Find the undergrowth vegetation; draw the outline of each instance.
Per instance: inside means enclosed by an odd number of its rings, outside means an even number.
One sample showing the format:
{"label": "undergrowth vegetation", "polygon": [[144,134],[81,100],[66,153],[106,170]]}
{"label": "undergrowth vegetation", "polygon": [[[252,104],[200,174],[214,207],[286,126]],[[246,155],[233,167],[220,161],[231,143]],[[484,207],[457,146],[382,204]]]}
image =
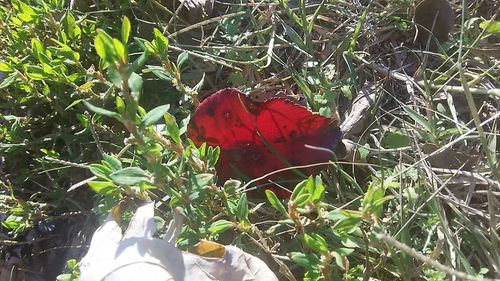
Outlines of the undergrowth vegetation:
{"label": "undergrowth vegetation", "polygon": [[[281,280],[438,280],[499,278],[500,264],[500,181],[498,124],[500,112],[498,1],[450,1],[455,15],[449,40],[430,50],[413,42],[415,27],[412,17],[415,4],[413,0],[377,1],[205,1],[214,5],[192,10],[178,7],[177,2],[156,0],[116,1],[12,0],[0,5],[0,169],[1,273],[31,280],[52,280],[65,269],[59,280],[76,280],[79,271],[75,260],[84,254],[92,232],[110,211],[125,224],[136,206],[153,199],[156,203],[158,227],[164,231],[177,206],[187,219],[177,244],[185,251],[203,239],[235,245],[267,262]],[[232,180],[218,182],[215,166],[220,154],[219,147],[196,146],[185,134],[190,115],[206,96],[225,87],[237,87],[258,102],[279,95],[297,98],[313,112],[340,120],[346,153],[340,153],[321,174],[307,177],[293,189],[290,199],[279,199],[271,190],[261,197],[246,195],[246,189],[259,189],[255,181]]]}

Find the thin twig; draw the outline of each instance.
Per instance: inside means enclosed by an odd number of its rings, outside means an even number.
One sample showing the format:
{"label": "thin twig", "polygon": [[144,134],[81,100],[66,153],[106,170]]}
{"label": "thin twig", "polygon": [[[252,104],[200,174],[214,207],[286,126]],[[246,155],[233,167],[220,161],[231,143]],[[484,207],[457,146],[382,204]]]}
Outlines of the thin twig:
{"label": "thin twig", "polygon": [[[460,86],[437,85],[430,84],[430,88],[436,90],[443,90],[450,93],[461,93],[459,94],[465,93],[465,91],[464,87]],[[473,88],[469,88],[469,92],[472,94],[477,95],[488,95],[500,97],[500,89],[494,88],[496,89],[489,89]],[[424,82],[422,81],[418,81],[417,84],[423,87],[424,86]]]}
{"label": "thin twig", "polygon": [[455,277],[463,280],[484,281],[500,281],[500,279],[492,279],[480,277],[473,276],[463,272],[455,270],[442,264],[437,261],[430,258],[418,252],[414,249],[398,241],[392,237],[387,234],[377,234],[378,238],[388,244],[406,253],[414,258],[419,260],[445,273],[450,276],[454,276]]}

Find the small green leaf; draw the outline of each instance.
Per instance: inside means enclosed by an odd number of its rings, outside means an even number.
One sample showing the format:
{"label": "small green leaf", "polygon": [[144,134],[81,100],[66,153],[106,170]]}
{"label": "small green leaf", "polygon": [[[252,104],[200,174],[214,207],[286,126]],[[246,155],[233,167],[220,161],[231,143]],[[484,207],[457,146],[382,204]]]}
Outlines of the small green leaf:
{"label": "small green leaf", "polygon": [[91,88],[94,84],[94,82],[93,81],[89,81],[78,87],[78,89],[84,91],[82,90],[87,90]]}
{"label": "small green leaf", "polygon": [[[118,88],[122,88],[123,81],[122,80],[122,76],[115,67],[108,67],[108,80],[112,82],[114,86]],[[109,88],[112,89],[112,88],[113,87]]]}
{"label": "small green leaf", "polygon": [[234,200],[227,200],[227,206],[230,213],[234,215],[238,212],[237,208],[238,204],[238,202]]}
{"label": "small green leaf", "polygon": [[155,40],[157,48],[157,50],[160,56],[164,57],[167,55],[168,47],[169,43],[167,38],[156,28],[154,28],[153,33],[154,31]]}
{"label": "small green leaf", "polygon": [[318,183],[320,184],[317,184],[315,189],[312,195],[311,196],[310,201],[314,203],[316,203],[320,201],[324,196],[325,192],[325,188],[323,184],[322,183]]}
{"label": "small green leaf", "polygon": [[104,165],[100,164],[91,164],[90,166],[89,164],[89,169],[92,174],[101,179],[110,179],[109,176],[112,172],[112,170]]}
{"label": "small green leaf", "polygon": [[95,106],[88,102],[84,100],[82,100],[82,101],[89,110],[96,113],[100,114],[104,116],[115,118],[119,120],[121,119],[121,115],[119,113],[111,111]]}
{"label": "small green leaf", "polygon": [[73,279],[73,278],[72,274],[68,273],[64,273],[66,274],[61,274],[56,277],[56,280],[59,281],[72,281]]}
{"label": "small green leaf", "polygon": [[118,191],[116,186],[111,182],[105,181],[90,181],[87,183],[92,190],[96,193],[105,196],[118,195]]}
{"label": "small green leaf", "polygon": [[173,80],[173,78],[172,74],[168,72],[163,69],[160,69],[156,67],[148,66],[148,71],[152,72],[155,75],[162,80],[171,81]]}
{"label": "small green leaf", "polygon": [[370,152],[370,145],[368,143],[361,146],[359,146],[358,149],[360,156],[360,157],[362,160],[366,160]]}
{"label": "small green leaf", "polygon": [[220,147],[216,147],[216,148],[209,147],[207,155],[207,162],[209,167],[214,167],[218,160],[220,156]]}
{"label": "small green leaf", "polygon": [[332,251],[331,255],[335,258],[335,262],[339,268],[344,269],[345,269],[344,260],[343,262],[342,256],[338,253],[334,251]]}
{"label": "small green leaf", "polygon": [[490,20],[486,20],[482,22],[481,22],[479,26],[482,29],[486,29],[487,32],[496,35],[500,35],[500,21],[495,21],[497,20],[492,21]]}
{"label": "small green leaf", "polygon": [[145,47],[146,42],[149,43],[146,39],[141,38],[137,37],[135,37],[133,38],[135,42],[143,51],[147,51],[146,45]]}
{"label": "small green leaf", "polygon": [[12,84],[16,81],[16,77],[18,77],[15,75],[11,75],[9,76],[3,80],[0,84],[0,89],[2,89],[6,88]]}
{"label": "small green leaf", "polygon": [[375,181],[370,184],[368,188],[362,201],[362,210],[364,214],[369,214],[378,217],[380,216],[383,210],[383,204],[387,201],[393,198],[392,196],[384,196],[387,188],[392,188],[399,187],[399,183],[394,181],[390,177],[384,180],[383,184],[379,181]]}
{"label": "small green leaf", "polygon": [[147,41],[145,41],[144,44],[144,50],[148,52],[149,53],[155,53],[156,50],[155,49],[154,45]]}
{"label": "small green leaf", "polygon": [[229,179],[231,180],[227,180],[224,184],[223,189],[226,194],[231,195],[235,194],[237,187],[238,189],[241,185],[241,182],[237,180]]}
{"label": "small green leaf", "polygon": [[123,44],[127,44],[130,35],[131,27],[130,20],[127,18],[129,17],[124,16],[123,19],[122,23],[121,36]]}
{"label": "small green leaf", "polygon": [[382,140],[382,146],[385,148],[390,148],[388,149],[395,148],[399,148],[408,146],[411,144],[411,140],[409,136],[398,132],[387,132],[384,136]]}
{"label": "small green leaf", "polygon": [[50,40],[60,46],[60,48],[51,47],[51,51],[52,50],[58,54],[68,59],[77,62],[75,61],[79,61],[80,57],[80,55],[79,53],[72,50],[71,47],[57,40],[53,39]]}
{"label": "small green leaf", "polygon": [[144,128],[154,124],[164,116],[168,111],[170,107],[171,106],[167,104],[167,105],[158,106],[147,113],[142,120],[140,126],[142,128]]}
{"label": "small green leaf", "polygon": [[137,109],[137,113],[139,116],[139,117],[143,118],[147,113],[147,112],[143,107],[139,105]]}
{"label": "small green leaf", "polygon": [[310,235],[306,233],[303,236],[303,240],[307,247],[316,252],[321,254],[322,253],[328,252],[328,247],[325,239],[314,232],[312,235]]}
{"label": "small green leaf", "polygon": [[129,67],[127,71],[127,77],[130,77],[131,74],[136,71],[144,65],[149,57],[148,52],[143,52]]}
{"label": "small green leaf", "polygon": [[98,36],[96,36],[94,40],[94,46],[96,51],[98,55],[102,60],[106,60],[106,49],[105,49],[103,40]]}
{"label": "small green leaf", "polygon": [[333,211],[328,214],[324,217],[335,223],[333,224],[332,229],[340,233],[349,233],[357,229],[362,220],[362,212],[349,212],[342,210],[336,210],[338,211]]}
{"label": "small green leaf", "polygon": [[15,4],[17,4],[19,8],[22,13],[31,16],[35,16],[37,15],[35,11],[34,11],[32,7],[31,7],[27,4],[23,3],[23,1],[15,1]]}
{"label": "small green leaf", "polygon": [[338,253],[342,256],[347,256],[354,252],[354,249],[350,248],[340,247],[341,248],[336,248],[334,251]]}
{"label": "small green leaf", "polygon": [[64,109],[66,110],[70,109],[76,105],[82,102],[82,100],[80,99],[78,99],[74,101]]}
{"label": "small green leaf", "polygon": [[118,96],[117,95],[115,99],[116,107],[117,111],[121,114],[123,115],[125,112],[125,104],[122,98]]}
{"label": "small green leaf", "polygon": [[312,194],[314,192],[315,184],[314,178],[311,176],[309,176],[307,181],[306,184],[306,189],[308,193]]}
{"label": "small green leaf", "polygon": [[344,97],[345,97],[350,100],[352,100],[353,96],[353,89],[352,85],[346,84],[347,85],[343,85],[340,89]]}
{"label": "small green leaf", "polygon": [[204,188],[210,184],[211,184],[214,177],[214,175],[212,174],[207,173],[203,173],[201,174],[197,174],[193,177],[191,179],[190,183],[193,190],[198,190]]}
{"label": "small green leaf", "polygon": [[312,195],[308,193],[304,193],[296,197],[294,201],[293,201],[297,207],[303,207],[306,203],[310,201],[311,196]]}
{"label": "small green leaf", "polygon": [[[99,45],[99,51],[96,47],[96,50],[101,58],[109,63],[116,63],[118,58],[118,54],[116,52],[115,46],[113,42],[113,38],[109,35],[103,30],[98,28],[97,32],[98,34],[94,43]],[[97,38],[101,39],[99,43]]]}
{"label": "small green leaf", "polygon": [[142,93],[143,84],[143,80],[141,76],[133,72],[130,76],[128,80],[130,88],[134,94],[137,100],[139,98],[141,91]]}
{"label": "small green leaf", "polygon": [[279,200],[274,192],[270,190],[265,190],[265,193],[267,198],[271,205],[281,213],[286,216],[288,216],[287,212],[285,208]]}
{"label": "small green leaf", "polygon": [[146,182],[150,181],[150,177],[147,172],[137,167],[128,167],[112,173],[111,175],[110,173],[110,178],[117,184],[122,185],[126,185],[131,186],[136,185],[142,182]]}
{"label": "small green leaf", "polygon": [[28,71],[27,73],[28,77],[34,80],[43,80],[49,78],[49,77],[43,68],[33,65],[29,65],[28,67]]}
{"label": "small green leaf", "polygon": [[164,114],[164,118],[167,128],[168,135],[170,136],[175,143],[181,143],[180,134],[180,130],[178,126],[174,116],[167,112]]}
{"label": "small green leaf", "polygon": [[294,252],[290,253],[292,261],[301,266],[305,268],[309,269],[316,266],[320,263],[320,259],[314,255],[301,253],[302,252]]}
{"label": "small green leaf", "polygon": [[127,51],[125,46],[122,42],[115,38],[114,37],[113,42],[114,48],[117,54],[120,59],[122,64],[127,64],[128,62],[128,56]]}
{"label": "small green leaf", "polygon": [[76,266],[77,268],[78,263],[75,259],[71,259],[67,261],[66,260],[66,264],[67,264],[69,268],[74,269]]}
{"label": "small green leaf", "polygon": [[225,220],[220,220],[211,224],[211,225],[208,230],[209,232],[214,233],[216,234],[221,233],[229,229],[234,227],[235,225],[233,222]]}
{"label": "small green leaf", "polygon": [[206,154],[207,150],[207,145],[205,142],[201,144],[198,150],[199,152],[199,156],[201,159],[205,158],[207,153]]}
{"label": "small green leaf", "polygon": [[[77,40],[81,38],[81,28],[76,24],[76,20],[75,19],[69,11],[66,14],[62,23],[63,27],[67,34],[71,39],[75,39]],[[65,40],[62,41],[66,42]]]}
{"label": "small green leaf", "polygon": [[117,171],[122,169],[122,165],[120,161],[116,158],[112,156],[105,154],[103,156],[103,164],[110,168],[113,171]]}
{"label": "small green leaf", "polygon": [[237,209],[236,208],[237,212],[236,215],[239,220],[244,221],[248,221],[248,211],[249,213],[248,207],[248,203],[246,193],[243,193],[238,202]]}
{"label": "small green leaf", "polygon": [[304,180],[297,184],[293,190],[292,194],[290,198],[290,200],[295,202],[297,201],[295,201],[298,196],[304,194],[306,191],[306,185],[308,181],[309,180]]}
{"label": "small green leaf", "polygon": [[440,130],[437,132],[437,136],[439,140],[443,140],[447,138],[451,138],[457,136],[457,137],[461,135],[461,131],[457,128],[447,128],[449,129]]}
{"label": "small green leaf", "polygon": [[75,259],[71,259],[66,262],[68,267],[68,268],[73,269],[75,269],[77,267],[78,263]]}
{"label": "small green leaf", "polygon": [[6,73],[11,72],[13,71],[13,67],[12,69],[11,66],[4,62],[0,62],[0,71]]}
{"label": "small green leaf", "polygon": [[183,64],[188,60],[189,56],[190,55],[186,52],[182,52],[177,58],[177,67],[179,70],[181,69]]}

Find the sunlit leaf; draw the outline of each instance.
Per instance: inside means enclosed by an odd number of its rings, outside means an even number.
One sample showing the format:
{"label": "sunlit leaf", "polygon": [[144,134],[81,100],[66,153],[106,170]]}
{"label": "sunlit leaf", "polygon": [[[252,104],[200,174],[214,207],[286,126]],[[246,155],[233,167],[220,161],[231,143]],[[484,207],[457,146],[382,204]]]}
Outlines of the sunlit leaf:
{"label": "sunlit leaf", "polygon": [[122,24],[121,35],[122,43],[127,45],[130,34],[131,28],[130,19],[129,21],[128,17],[124,16],[123,19]]}
{"label": "sunlit leaf", "polygon": [[131,186],[136,185],[142,182],[146,182],[150,181],[150,177],[148,173],[145,171],[137,167],[128,167],[117,171],[110,174],[110,178],[117,184]]}
{"label": "sunlit leaf", "polygon": [[166,104],[168,105],[162,105],[155,108],[148,112],[144,117],[141,122],[140,127],[143,128],[147,127],[154,124],[164,116],[168,111],[170,107],[170,105]]}

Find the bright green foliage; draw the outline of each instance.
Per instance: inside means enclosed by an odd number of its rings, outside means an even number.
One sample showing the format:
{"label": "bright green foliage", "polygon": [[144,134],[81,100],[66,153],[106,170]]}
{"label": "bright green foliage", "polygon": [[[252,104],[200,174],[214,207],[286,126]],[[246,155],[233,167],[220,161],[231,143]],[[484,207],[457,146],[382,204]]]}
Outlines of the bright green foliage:
{"label": "bright green foliage", "polygon": [[[166,1],[98,1],[100,6],[91,12],[68,7],[67,0],[11,0],[0,6],[0,126],[0,198],[1,226],[8,243],[22,242],[27,231],[39,222],[60,219],[73,212],[91,213],[102,219],[111,212],[124,226],[138,203],[155,200],[160,236],[176,207],[186,218],[178,244],[184,251],[203,239],[233,244],[264,259],[273,268],[279,268],[282,280],[293,274],[297,280],[448,280],[450,276],[380,238],[385,234],[442,264],[473,276],[492,277],[500,256],[494,231],[496,190],[480,189],[486,185],[494,188],[493,168],[498,166],[498,125],[493,117],[498,60],[488,58],[488,45],[498,33],[498,21],[473,15],[462,28],[464,47],[459,58],[457,33],[435,54],[414,49],[409,34],[414,29],[409,11],[412,1],[371,1],[340,2],[327,0],[312,4],[305,0],[229,5],[221,17],[193,25],[181,16],[167,21],[150,4],[161,5]],[[370,83],[376,84],[377,97],[365,114],[364,132],[349,137],[354,154],[337,163],[331,163],[324,172],[285,186],[292,191],[290,198],[279,199],[273,191],[282,186],[249,180],[219,182],[215,168],[221,154],[220,147],[196,146],[186,136],[188,119],[205,94],[231,85],[255,95],[283,92],[299,98],[309,109],[324,116],[345,118],[347,108],[360,97],[361,88]],[[463,114],[474,114],[464,103],[456,70],[459,62],[467,71],[468,84],[478,94],[487,145],[478,144],[479,132]],[[451,152],[471,146],[466,158],[476,159],[477,165],[468,170],[461,164],[449,171],[432,165],[442,151]],[[440,57],[443,65],[431,70],[424,68],[422,82],[401,74],[410,66],[431,65]],[[79,270],[75,260],[67,261],[67,273],[59,276],[58,280],[78,280]],[[481,158],[485,151],[491,154],[488,162]],[[386,67],[397,70],[389,73],[383,71]],[[272,186],[268,191],[260,184]],[[479,83],[489,86],[481,90]]]}
{"label": "bright green foliage", "polygon": [[56,280],[59,281],[74,281],[79,280],[80,272],[77,262],[75,259],[72,259],[67,261],[67,266],[71,273],[62,274],[58,276]]}
{"label": "bright green foliage", "polygon": [[[90,73],[94,71],[92,64],[96,56],[87,49],[96,34],[96,22],[89,19],[78,19],[78,15],[64,8],[65,2],[60,0],[40,1],[25,1],[13,0],[0,6],[0,70],[3,74],[3,82],[0,82],[0,156],[7,165],[1,169],[3,174],[10,175],[8,181],[0,180],[1,189],[11,191],[2,194],[9,218],[3,225],[13,235],[22,235],[24,230],[38,220],[49,218],[51,213],[56,209],[60,212],[72,210],[72,206],[63,204],[68,196],[62,191],[68,188],[68,184],[77,182],[84,178],[74,177],[70,169],[52,169],[61,165],[58,161],[63,158],[67,163],[94,160],[96,155],[87,152],[90,147],[85,144],[93,139],[87,129],[89,121],[85,115],[76,115],[82,111],[73,108],[83,98],[87,98],[92,91],[89,86],[93,84]],[[88,204],[88,196],[82,196],[81,204]],[[28,199],[35,193],[39,194],[35,200]]]}

